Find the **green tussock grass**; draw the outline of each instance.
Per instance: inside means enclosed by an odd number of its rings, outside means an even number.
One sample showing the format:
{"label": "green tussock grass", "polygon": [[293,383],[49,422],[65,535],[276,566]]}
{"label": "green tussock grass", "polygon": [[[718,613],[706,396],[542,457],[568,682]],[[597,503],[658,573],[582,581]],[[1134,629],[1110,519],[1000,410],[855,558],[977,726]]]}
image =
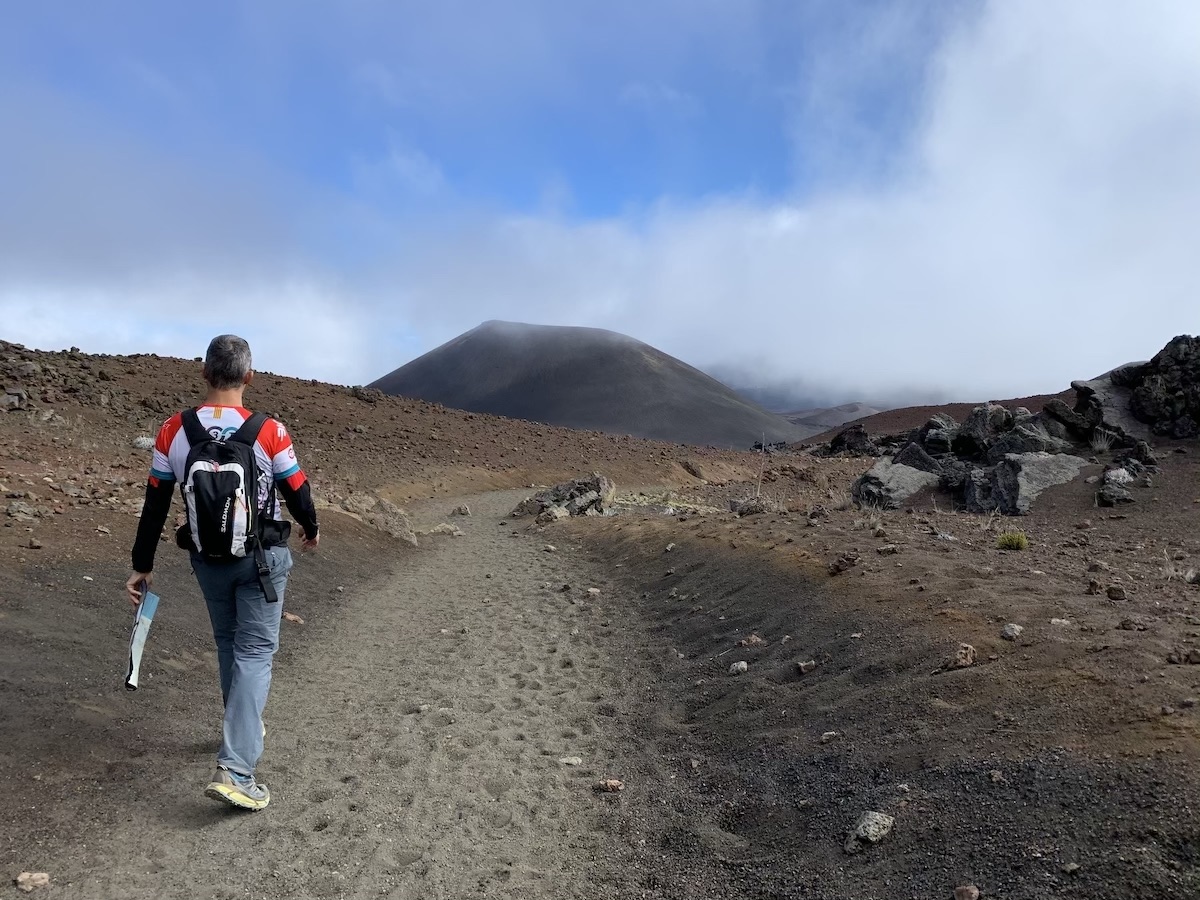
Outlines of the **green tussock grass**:
{"label": "green tussock grass", "polygon": [[1015,550],[1020,551],[1028,549],[1029,545],[1029,540],[1025,533],[1021,531],[1006,531],[999,535],[997,541],[997,548],[1003,550]]}

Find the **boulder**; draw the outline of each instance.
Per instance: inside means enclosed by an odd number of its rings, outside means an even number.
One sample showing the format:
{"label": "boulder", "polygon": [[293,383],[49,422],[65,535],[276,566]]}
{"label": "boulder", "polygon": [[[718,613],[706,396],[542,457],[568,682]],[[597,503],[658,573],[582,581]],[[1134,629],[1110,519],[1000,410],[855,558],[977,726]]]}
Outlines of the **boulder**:
{"label": "boulder", "polygon": [[942,465],[936,460],[918,443],[911,442],[892,458],[894,463],[904,465],[941,476],[943,470]]}
{"label": "boulder", "polygon": [[945,455],[951,453],[953,441],[958,431],[958,425],[952,417],[939,413],[931,417],[919,430],[916,439],[930,455]]}
{"label": "boulder", "polygon": [[1129,490],[1115,482],[1107,482],[1098,493],[1096,499],[1097,504],[1102,507],[1112,507],[1135,502],[1135,499]]}
{"label": "boulder", "polygon": [[959,429],[952,442],[953,453],[964,459],[985,459],[990,446],[1005,432],[1013,428],[1013,419],[1011,413],[1000,404],[989,403],[973,409]]}
{"label": "boulder", "polygon": [[1072,449],[1069,443],[1053,436],[1035,424],[1018,425],[997,438],[988,449],[986,456],[989,463],[994,464],[998,463],[1010,454],[1043,453],[1065,453]]}
{"label": "boulder", "polygon": [[922,442],[924,448],[929,454],[944,455],[952,453],[953,442],[957,432],[938,429],[932,429],[924,434]]}
{"label": "boulder", "polygon": [[1200,337],[1176,336],[1148,363],[1125,367],[1116,378],[1131,391],[1129,410],[1136,419],[1151,426],[1154,433],[1175,438],[1192,438],[1200,435]]}
{"label": "boulder", "polygon": [[993,483],[991,470],[976,467],[969,469],[963,483],[963,500],[967,511],[977,513],[987,513],[995,509],[996,503],[993,497]]}
{"label": "boulder", "polygon": [[1083,412],[1070,408],[1063,399],[1053,398],[1044,405],[1044,412],[1046,416],[1061,423],[1072,437],[1084,441],[1088,440],[1095,429],[1103,420],[1102,411],[1097,406],[1086,406]]}
{"label": "boulder", "polygon": [[887,509],[897,509],[906,500],[923,489],[938,486],[941,476],[884,458],[878,461],[870,470],[855,481],[851,490],[852,498],[862,506],[877,506]]}
{"label": "boulder", "polygon": [[510,513],[510,517],[517,518],[532,515],[536,516],[541,512],[543,508],[541,503],[536,498],[526,498],[519,503]]}
{"label": "boulder", "polygon": [[972,469],[971,465],[956,458],[950,457],[940,461],[942,468],[941,487],[952,494],[961,495],[965,489],[968,477]]}
{"label": "boulder", "polygon": [[341,502],[341,508],[352,515],[356,516],[364,522],[413,546],[417,546],[417,539],[407,515],[404,510],[387,500],[371,494],[354,494]]}
{"label": "boulder", "polygon": [[594,473],[590,476],[561,483],[519,503],[509,515],[516,517],[532,515],[536,516],[553,507],[564,507],[569,515],[603,515],[611,508],[616,496],[616,485],[601,473]]}
{"label": "boulder", "polygon": [[829,446],[829,455],[843,455],[855,457],[879,455],[879,449],[870,438],[862,424],[855,424],[845,429],[833,438]]}
{"label": "boulder", "polygon": [[1040,452],[1010,454],[997,464],[992,474],[992,488],[991,497],[995,509],[1009,515],[1023,515],[1029,512],[1032,503],[1040,493],[1052,486],[1069,482],[1078,476],[1080,470],[1088,464],[1086,460],[1072,455]]}

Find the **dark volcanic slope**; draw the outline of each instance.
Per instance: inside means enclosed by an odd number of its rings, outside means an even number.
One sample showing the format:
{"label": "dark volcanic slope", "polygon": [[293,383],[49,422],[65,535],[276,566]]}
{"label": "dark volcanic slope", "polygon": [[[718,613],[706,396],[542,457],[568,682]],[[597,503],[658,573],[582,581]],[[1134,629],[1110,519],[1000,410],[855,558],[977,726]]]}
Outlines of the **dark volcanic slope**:
{"label": "dark volcanic slope", "polygon": [[374,382],[372,386],[388,393],[418,398],[456,408],[570,427],[691,444],[743,448],[765,437],[768,441],[799,440],[812,433],[766,411],[706,374],[644,343],[614,332],[589,328],[530,325],[492,321],[475,328]]}

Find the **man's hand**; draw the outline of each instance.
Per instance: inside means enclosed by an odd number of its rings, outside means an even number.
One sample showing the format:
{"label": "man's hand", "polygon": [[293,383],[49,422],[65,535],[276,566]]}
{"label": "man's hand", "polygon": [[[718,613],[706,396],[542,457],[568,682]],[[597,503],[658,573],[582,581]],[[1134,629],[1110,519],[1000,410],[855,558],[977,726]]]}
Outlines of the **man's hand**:
{"label": "man's hand", "polygon": [[153,577],[151,572],[143,573],[133,572],[127,581],[125,586],[129,597],[132,604],[137,607],[143,598],[142,591],[143,587],[147,590],[151,587]]}
{"label": "man's hand", "polygon": [[307,552],[317,551],[320,538],[320,534],[319,532],[311,538],[306,537],[302,544],[302,549]]}

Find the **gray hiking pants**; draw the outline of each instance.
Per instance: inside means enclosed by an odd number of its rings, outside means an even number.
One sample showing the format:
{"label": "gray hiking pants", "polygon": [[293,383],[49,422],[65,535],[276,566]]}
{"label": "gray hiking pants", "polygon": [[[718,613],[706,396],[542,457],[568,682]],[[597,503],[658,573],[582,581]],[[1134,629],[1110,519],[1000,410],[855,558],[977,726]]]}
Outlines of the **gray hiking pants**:
{"label": "gray hiking pants", "polygon": [[262,715],[270,687],[273,657],[278,647],[279,630],[287,578],[292,566],[291,553],[285,545],[265,550],[272,581],[280,602],[268,603],[260,585],[255,561],[250,557],[227,563],[212,563],[193,553],[192,566],[207,604],[218,656],[221,689],[225,708],[222,745],[218,757],[218,764],[236,773],[252,775],[263,749]]}

